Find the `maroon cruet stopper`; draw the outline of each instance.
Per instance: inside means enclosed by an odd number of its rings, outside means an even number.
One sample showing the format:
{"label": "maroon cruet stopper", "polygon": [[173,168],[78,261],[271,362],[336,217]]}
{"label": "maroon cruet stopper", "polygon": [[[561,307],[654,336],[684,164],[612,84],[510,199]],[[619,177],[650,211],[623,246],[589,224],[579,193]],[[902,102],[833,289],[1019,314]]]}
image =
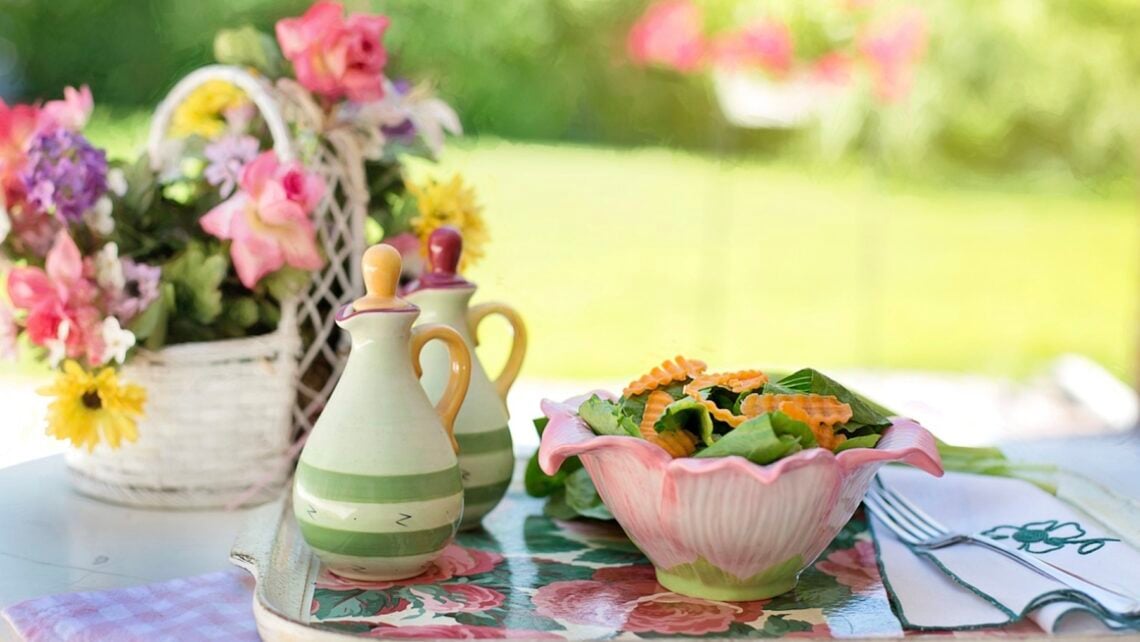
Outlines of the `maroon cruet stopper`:
{"label": "maroon cruet stopper", "polygon": [[458,266],[461,258],[463,241],[461,233],[455,227],[443,226],[430,233],[427,243],[427,268],[418,281],[409,285],[408,292],[430,288],[469,287],[474,285],[458,274]]}

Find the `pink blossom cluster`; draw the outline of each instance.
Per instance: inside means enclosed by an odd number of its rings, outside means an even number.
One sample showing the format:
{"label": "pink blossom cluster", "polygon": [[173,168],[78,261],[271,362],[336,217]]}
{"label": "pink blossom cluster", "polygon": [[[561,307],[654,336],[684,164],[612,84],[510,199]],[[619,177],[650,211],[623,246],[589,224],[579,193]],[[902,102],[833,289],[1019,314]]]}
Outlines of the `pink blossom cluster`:
{"label": "pink blossom cluster", "polygon": [[[7,104],[0,100],[0,241],[9,255],[23,259],[27,264],[10,269],[5,278],[9,304],[0,304],[0,356],[15,357],[17,337],[22,331],[32,345],[48,350],[48,361],[54,364],[65,357],[81,360],[92,366],[123,360],[134,343],[134,335],[123,328],[157,298],[160,269],[118,257],[117,245],[104,241],[114,228],[108,189],[126,189],[107,167],[105,155],[81,135],[93,108],[92,93],[85,87],[65,89],[64,98],[42,104]],[[92,241],[93,253],[85,257],[74,239],[79,234]]]}
{"label": "pink blossom cluster", "polygon": [[703,72],[710,68],[731,69],[758,69],[776,79],[783,79],[794,73],[806,73],[822,82],[842,84],[848,82],[856,68],[865,67],[870,75],[877,97],[888,102],[902,99],[909,90],[916,66],[924,51],[926,39],[925,15],[917,8],[883,21],[863,24],[859,17],[869,1],[853,0],[846,5],[858,35],[849,43],[837,43],[833,49],[811,59],[797,59],[794,33],[787,23],[771,16],[713,34],[707,32],[704,12],[695,0],[658,0],[649,7],[630,29],[626,44],[629,57],[636,65],[661,67],[683,73]]}

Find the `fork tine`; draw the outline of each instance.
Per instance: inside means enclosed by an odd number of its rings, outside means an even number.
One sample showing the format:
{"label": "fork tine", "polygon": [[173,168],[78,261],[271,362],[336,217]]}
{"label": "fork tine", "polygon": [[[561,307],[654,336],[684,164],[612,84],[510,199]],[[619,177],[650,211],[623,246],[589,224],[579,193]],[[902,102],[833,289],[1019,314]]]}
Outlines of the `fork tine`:
{"label": "fork tine", "polygon": [[869,510],[903,541],[912,545],[917,545],[926,538],[916,534],[907,527],[895,520],[891,510],[884,504],[876,494],[868,493],[864,498],[864,502]]}
{"label": "fork tine", "polygon": [[943,536],[949,534],[950,531],[944,526],[920,508],[904,497],[892,489],[884,485],[880,485],[879,490],[882,497],[890,503],[910,514],[917,523],[927,526],[926,530],[936,536]]}
{"label": "fork tine", "polygon": [[940,537],[941,533],[926,525],[903,507],[892,501],[891,498],[880,489],[876,494],[877,499],[892,510],[896,521],[905,524],[910,527],[912,531],[918,532],[923,539],[932,539]]}

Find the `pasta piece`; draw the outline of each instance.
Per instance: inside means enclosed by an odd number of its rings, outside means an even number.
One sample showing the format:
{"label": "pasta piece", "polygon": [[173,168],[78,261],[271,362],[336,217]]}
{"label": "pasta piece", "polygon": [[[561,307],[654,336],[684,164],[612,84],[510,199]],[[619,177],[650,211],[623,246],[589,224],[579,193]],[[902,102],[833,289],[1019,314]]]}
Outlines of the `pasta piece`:
{"label": "pasta piece", "polygon": [[700,391],[712,387],[722,387],[738,393],[757,388],[761,386],[768,380],[767,375],[758,370],[746,370],[737,372],[705,374],[695,377],[683,388],[683,392],[706,407],[715,419],[729,424],[734,428],[746,421],[749,417],[733,414],[731,410],[719,407],[713,402],[701,396]]}
{"label": "pasta piece", "polygon": [[650,394],[646,402],[642,420],[639,426],[639,430],[643,438],[649,440],[658,433],[653,425],[658,421],[663,414],[667,406],[674,401],[670,394],[661,390],[656,390]]}
{"label": "pasta piece", "polygon": [[690,456],[695,452],[697,443],[697,437],[691,433],[683,429],[681,430],[674,430],[660,433],[654,432],[647,440],[661,447],[674,458]]}
{"label": "pasta piece", "polygon": [[666,360],[659,366],[654,368],[648,373],[627,385],[623,392],[623,396],[630,397],[660,388],[674,382],[681,381],[694,377],[704,372],[707,367],[704,362],[697,360],[689,360],[679,355],[672,360]]}
{"label": "pasta piece", "polygon": [[847,439],[845,435],[836,434],[834,427],[850,420],[852,413],[850,405],[839,401],[835,396],[810,394],[801,395],[781,394],[750,394],[741,402],[741,412],[747,417],[755,417],[775,410],[804,423],[811,429],[820,447],[832,450]]}

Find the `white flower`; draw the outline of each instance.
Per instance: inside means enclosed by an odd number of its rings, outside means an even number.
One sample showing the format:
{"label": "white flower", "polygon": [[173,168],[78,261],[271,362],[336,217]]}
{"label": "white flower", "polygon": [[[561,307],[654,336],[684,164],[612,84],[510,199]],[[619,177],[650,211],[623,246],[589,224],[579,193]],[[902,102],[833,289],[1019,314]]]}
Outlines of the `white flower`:
{"label": "white flower", "polygon": [[126,194],[128,187],[125,175],[122,169],[114,168],[108,171],[106,177],[107,187],[109,191],[117,196],[121,197]]}
{"label": "white flower", "polygon": [[0,201],[0,243],[3,242],[11,231],[11,220],[4,204]]}
{"label": "white flower", "polygon": [[426,144],[433,154],[438,154],[443,148],[445,131],[454,135],[462,134],[462,128],[457,114],[447,103],[440,99],[432,97],[417,97],[418,91],[413,93],[411,104],[409,108],[409,117]]}
{"label": "white flower", "polygon": [[115,230],[115,222],[112,216],[113,205],[110,199],[104,195],[97,200],[93,208],[84,214],[83,219],[89,229],[101,236],[108,236]]}
{"label": "white flower", "polygon": [[69,334],[70,328],[70,321],[64,318],[59,325],[56,338],[45,342],[45,346],[48,350],[48,363],[51,368],[55,369],[67,354],[66,340]]}
{"label": "white flower", "polygon": [[94,259],[96,281],[104,290],[119,291],[125,287],[125,278],[122,264],[118,256],[117,243],[111,242],[106,244],[95,254]]}
{"label": "white flower", "polygon": [[134,334],[129,330],[121,328],[117,318],[111,316],[104,319],[102,326],[102,336],[104,344],[103,364],[108,363],[113,360],[120,364],[126,360],[127,352],[135,345],[136,339]]}

